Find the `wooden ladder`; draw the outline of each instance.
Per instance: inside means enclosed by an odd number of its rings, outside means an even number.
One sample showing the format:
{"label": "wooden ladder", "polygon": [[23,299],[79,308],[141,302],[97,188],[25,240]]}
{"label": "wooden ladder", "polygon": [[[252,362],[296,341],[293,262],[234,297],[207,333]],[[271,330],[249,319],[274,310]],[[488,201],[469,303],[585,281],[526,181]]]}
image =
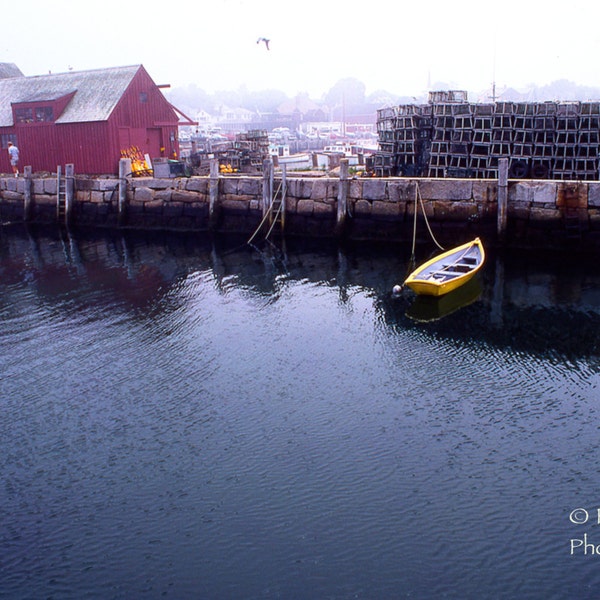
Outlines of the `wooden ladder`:
{"label": "wooden ladder", "polygon": [[66,177],[63,175],[61,166],[57,166],[57,221],[60,223],[66,223],[67,218],[66,201]]}
{"label": "wooden ladder", "polygon": [[275,192],[273,197],[270,209],[269,221],[270,227],[269,231],[281,234],[284,229],[284,223],[285,219],[283,207],[283,197],[281,189],[280,189]]}
{"label": "wooden ladder", "polygon": [[74,194],[74,168],[73,164],[67,164],[63,172],[62,166],[57,166],[57,201],[56,206],[57,222],[68,227],[70,223]]}

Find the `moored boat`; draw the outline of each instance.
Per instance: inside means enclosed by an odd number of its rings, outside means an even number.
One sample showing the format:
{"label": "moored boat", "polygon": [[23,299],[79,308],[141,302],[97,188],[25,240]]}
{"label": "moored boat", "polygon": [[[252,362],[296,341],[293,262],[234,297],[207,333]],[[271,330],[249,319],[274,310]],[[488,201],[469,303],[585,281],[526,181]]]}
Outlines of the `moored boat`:
{"label": "moored boat", "polygon": [[417,268],[407,277],[404,283],[418,295],[441,296],[455,290],[469,281],[483,266],[485,259],[485,251],[480,239],[476,238],[469,242],[438,255]]}

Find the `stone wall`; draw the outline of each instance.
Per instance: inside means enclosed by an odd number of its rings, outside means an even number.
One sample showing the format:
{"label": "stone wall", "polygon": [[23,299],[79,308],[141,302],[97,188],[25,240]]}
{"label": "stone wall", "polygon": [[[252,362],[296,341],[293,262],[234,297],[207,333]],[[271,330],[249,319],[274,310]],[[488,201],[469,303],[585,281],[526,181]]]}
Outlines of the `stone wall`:
{"label": "stone wall", "polygon": [[[286,233],[291,235],[322,236],[345,235],[354,239],[389,240],[402,241],[413,237],[415,205],[419,207],[416,225],[419,238],[428,239],[427,223],[440,240],[464,239],[478,234],[491,244],[497,239],[498,183],[494,180],[387,178],[288,177],[286,200]],[[90,177],[75,176],[69,221],[72,225],[191,230],[214,230],[252,234],[261,222],[264,214],[263,177],[225,175],[169,179]],[[557,246],[575,241],[584,248],[600,249],[600,182],[550,181],[510,181],[508,185],[508,213],[506,241],[509,245]],[[0,177],[0,215],[2,222],[27,220],[40,223],[57,222],[57,178],[34,176],[30,178]],[[279,189],[282,180],[279,176],[274,179],[273,190]],[[345,202],[346,211],[338,211],[339,202]],[[211,185],[215,191],[211,206]]]}

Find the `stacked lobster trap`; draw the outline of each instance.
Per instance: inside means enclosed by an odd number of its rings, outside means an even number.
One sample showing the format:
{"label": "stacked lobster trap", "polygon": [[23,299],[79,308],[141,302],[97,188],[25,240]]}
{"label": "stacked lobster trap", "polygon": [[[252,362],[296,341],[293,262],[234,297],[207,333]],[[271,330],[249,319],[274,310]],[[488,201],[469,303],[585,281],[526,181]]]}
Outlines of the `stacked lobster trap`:
{"label": "stacked lobster trap", "polygon": [[446,92],[430,92],[428,104],[409,104],[380,109],[377,115],[379,146],[373,164],[376,176],[405,176],[497,178],[499,158],[509,159],[509,177],[516,178],[578,180],[598,180],[600,149],[600,102],[520,102],[468,103],[466,92],[450,91]]}

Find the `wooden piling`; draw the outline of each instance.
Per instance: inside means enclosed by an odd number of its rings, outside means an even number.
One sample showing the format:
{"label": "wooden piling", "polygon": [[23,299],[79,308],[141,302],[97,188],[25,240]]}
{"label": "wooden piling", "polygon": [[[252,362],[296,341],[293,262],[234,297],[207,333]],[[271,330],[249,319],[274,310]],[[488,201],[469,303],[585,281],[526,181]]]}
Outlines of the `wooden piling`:
{"label": "wooden piling", "polygon": [[71,221],[74,201],[74,164],[67,164],[65,167],[65,225],[69,225]]}
{"label": "wooden piling", "polygon": [[118,195],[118,225],[125,225],[127,204],[127,177],[131,172],[131,160],[123,158],[119,160],[119,172]]}
{"label": "wooden piling", "polygon": [[24,210],[23,217],[25,222],[31,221],[32,211],[32,188],[33,184],[32,179],[32,166],[25,166],[23,174],[24,174]]}
{"label": "wooden piling", "polygon": [[61,214],[62,210],[61,205],[61,190],[63,186],[63,180],[62,167],[61,165],[57,165],[56,181],[57,185],[56,194],[56,212],[57,222],[61,222]]}
{"label": "wooden piling", "polygon": [[508,158],[500,158],[498,162],[498,189],[497,193],[498,197],[497,204],[497,232],[499,241],[503,243],[506,237],[507,217],[508,191]]}
{"label": "wooden piling", "polygon": [[270,159],[265,159],[263,162],[263,171],[262,194],[262,214],[264,218],[270,210],[273,200],[273,193],[274,171],[273,161]]}
{"label": "wooden piling", "polygon": [[218,159],[212,159],[210,162],[209,189],[209,228],[212,232],[217,229],[218,221],[219,181],[219,163]]}
{"label": "wooden piling", "polygon": [[287,187],[287,165],[282,163],[282,182],[281,199],[280,216],[281,230],[282,236],[285,229],[286,203]]}
{"label": "wooden piling", "polygon": [[337,203],[337,213],[335,233],[339,237],[343,235],[345,230],[347,210],[347,201],[349,182],[349,161],[346,157],[340,160],[340,176]]}

